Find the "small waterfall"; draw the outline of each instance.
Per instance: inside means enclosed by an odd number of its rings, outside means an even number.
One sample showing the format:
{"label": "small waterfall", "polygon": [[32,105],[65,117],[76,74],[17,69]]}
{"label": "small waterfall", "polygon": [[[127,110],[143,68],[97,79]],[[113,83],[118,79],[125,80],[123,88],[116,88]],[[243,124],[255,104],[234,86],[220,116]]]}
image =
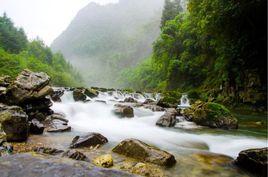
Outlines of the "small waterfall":
{"label": "small waterfall", "polygon": [[180,100],[180,105],[178,105],[178,108],[186,108],[190,107],[189,98],[188,100],[188,95],[187,94],[183,94]]}

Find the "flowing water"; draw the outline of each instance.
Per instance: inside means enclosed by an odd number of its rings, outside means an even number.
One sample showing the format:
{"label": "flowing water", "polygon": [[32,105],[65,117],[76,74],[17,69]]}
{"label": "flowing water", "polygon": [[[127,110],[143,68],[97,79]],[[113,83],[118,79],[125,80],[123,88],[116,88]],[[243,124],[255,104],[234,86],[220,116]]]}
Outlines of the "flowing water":
{"label": "flowing water", "polygon": [[186,121],[179,117],[180,122],[173,128],[165,128],[157,127],[155,124],[157,120],[165,112],[153,112],[150,110],[142,108],[134,108],[135,117],[130,119],[126,118],[122,119],[113,114],[114,105],[125,98],[130,96],[136,98],[139,102],[143,102],[147,97],[155,100],[159,99],[159,95],[147,94],[125,94],[114,91],[116,92],[102,93],[97,97],[86,103],[80,102],[74,102],[72,96],[72,92],[66,92],[62,98],[62,103],[54,103],[52,109],[56,112],[64,113],[70,124],[74,132],[81,134],[88,132],[97,132],[102,134],[107,137],[111,146],[113,146],[123,140],[129,138],[135,138],[156,146],[173,153],[178,153],[189,150],[207,151],[225,155],[235,158],[241,150],[244,150],[250,148],[259,148],[267,146],[266,136],[254,136],[247,134],[244,135],[240,130],[228,131],[211,129],[199,127],[192,123]]}

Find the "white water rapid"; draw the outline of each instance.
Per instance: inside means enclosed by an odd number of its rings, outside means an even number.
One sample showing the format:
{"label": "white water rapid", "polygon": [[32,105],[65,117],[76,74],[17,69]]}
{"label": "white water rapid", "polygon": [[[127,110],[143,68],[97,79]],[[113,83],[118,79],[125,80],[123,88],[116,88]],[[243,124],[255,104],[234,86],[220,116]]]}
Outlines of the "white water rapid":
{"label": "white water rapid", "polygon": [[[165,112],[153,112],[150,110],[142,108],[134,108],[135,118],[119,118],[113,114],[114,104],[117,104],[119,100],[123,100],[125,97],[134,96],[139,102],[143,102],[147,98],[158,99],[160,95],[145,94],[147,95],[135,94],[125,95],[119,92],[101,93],[97,98],[93,99],[89,102],[84,103],[82,102],[74,102],[72,96],[72,92],[65,92],[61,103],[54,103],[52,108],[55,112],[64,113],[69,121],[73,131],[81,133],[92,132],[97,132],[103,134],[112,143],[118,143],[123,140],[129,138],[135,138],[154,145],[167,151],[178,152],[183,148],[195,149],[197,144],[207,144],[210,152],[224,154],[229,156],[236,157],[241,150],[252,148],[263,147],[267,146],[267,141],[264,139],[259,139],[252,137],[229,135],[218,135],[206,133],[201,134],[199,133],[187,133],[184,129],[178,128],[162,128],[155,125],[157,119]],[[100,102],[99,100],[105,101],[107,103]]]}

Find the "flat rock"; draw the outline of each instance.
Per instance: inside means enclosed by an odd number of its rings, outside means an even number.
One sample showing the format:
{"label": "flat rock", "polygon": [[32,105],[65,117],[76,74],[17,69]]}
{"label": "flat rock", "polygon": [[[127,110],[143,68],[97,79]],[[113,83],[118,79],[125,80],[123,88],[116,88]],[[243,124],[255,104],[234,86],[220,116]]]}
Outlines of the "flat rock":
{"label": "flat rock", "polygon": [[33,155],[28,153],[26,154],[17,154],[10,156],[0,158],[0,165],[1,177],[13,177],[17,176],[22,177],[65,177],[69,176],[76,177],[87,177],[85,176],[94,177],[128,177],[135,176],[128,173],[116,170],[110,169],[105,169],[97,167],[87,162],[80,161],[76,161],[66,158],[43,155]]}
{"label": "flat rock", "polygon": [[98,133],[89,133],[89,134],[82,136],[78,136],[74,137],[74,138],[71,143],[70,146],[70,148],[74,148],[87,147],[94,147],[100,145],[102,145],[108,142],[108,139],[102,135]]}
{"label": "flat rock", "polygon": [[114,147],[112,151],[116,153],[124,155],[144,162],[148,162],[163,166],[169,167],[174,165],[176,162],[175,157],[171,154],[165,151],[159,149],[153,146],[151,146],[139,140],[135,139],[127,139],[118,144],[116,147]]}

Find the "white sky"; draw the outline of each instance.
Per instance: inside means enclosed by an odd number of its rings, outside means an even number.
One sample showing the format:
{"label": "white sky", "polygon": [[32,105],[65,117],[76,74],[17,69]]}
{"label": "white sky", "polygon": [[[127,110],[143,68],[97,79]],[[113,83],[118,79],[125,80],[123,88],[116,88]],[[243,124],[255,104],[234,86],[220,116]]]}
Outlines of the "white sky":
{"label": "white sky", "polygon": [[96,2],[100,4],[105,4],[114,2],[118,2],[118,0],[0,0],[0,15],[6,12],[8,16],[12,19],[16,26],[21,27],[24,29],[29,39],[37,38],[37,36],[44,40],[47,45],[50,45],[53,40],[64,30],[65,30],[71,21],[75,16],[79,10],[85,6],[90,2]]}

